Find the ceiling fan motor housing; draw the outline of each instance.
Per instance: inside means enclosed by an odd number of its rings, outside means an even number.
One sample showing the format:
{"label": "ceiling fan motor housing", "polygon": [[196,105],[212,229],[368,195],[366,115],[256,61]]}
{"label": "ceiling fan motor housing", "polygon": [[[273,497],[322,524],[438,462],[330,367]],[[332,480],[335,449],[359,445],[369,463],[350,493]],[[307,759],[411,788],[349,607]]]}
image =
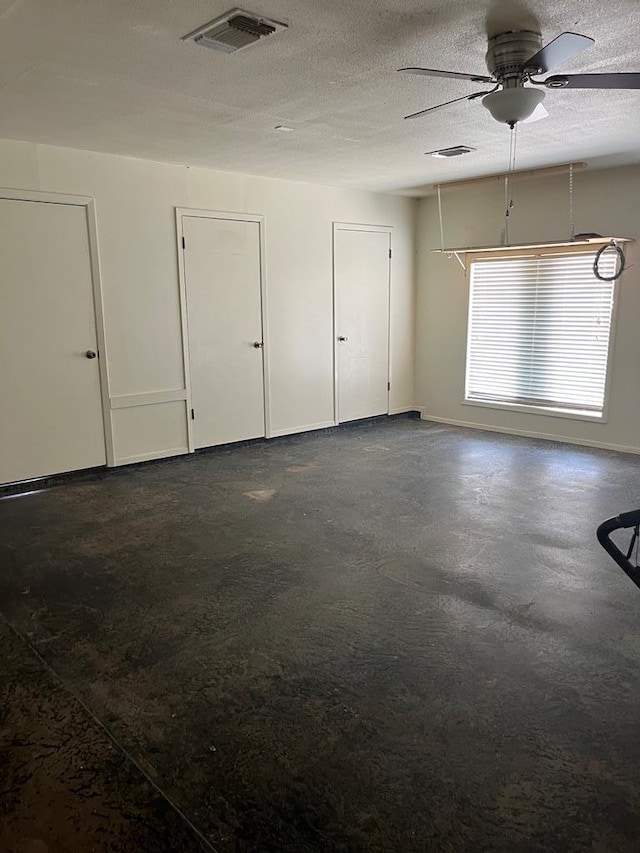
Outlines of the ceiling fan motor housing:
{"label": "ceiling fan motor housing", "polygon": [[[542,48],[542,39],[541,34],[533,31],[509,31],[490,38],[486,58],[486,63],[489,71],[500,82],[513,78],[522,79],[523,66],[529,58],[533,57]],[[532,73],[537,73],[539,69],[526,69]]]}
{"label": "ceiling fan motor housing", "polygon": [[490,38],[486,60],[490,76],[416,67],[404,68],[400,71],[427,76],[447,77],[495,86],[489,93],[481,91],[462,96],[411,114],[405,118],[416,118],[450,105],[482,98],[482,103],[496,120],[514,127],[518,122],[539,120],[547,115],[546,110],[540,108],[545,95],[541,88],[598,89],[640,89],[640,72],[623,72],[553,75],[543,80],[534,80],[535,75],[546,74],[555,67],[571,59],[594,44],[594,38],[566,30],[543,47],[540,33],[530,30],[502,32]]}

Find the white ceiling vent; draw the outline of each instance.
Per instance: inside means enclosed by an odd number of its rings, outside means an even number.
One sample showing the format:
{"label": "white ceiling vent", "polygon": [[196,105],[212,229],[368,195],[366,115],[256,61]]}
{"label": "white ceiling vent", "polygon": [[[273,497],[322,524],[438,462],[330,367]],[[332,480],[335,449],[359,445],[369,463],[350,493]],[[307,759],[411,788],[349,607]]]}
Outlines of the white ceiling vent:
{"label": "white ceiling vent", "polygon": [[470,153],[476,149],[468,146],[460,145],[452,147],[428,152],[425,154],[438,158],[448,158],[455,157]]}
{"label": "white ceiling vent", "polygon": [[286,24],[270,20],[239,9],[234,9],[183,37],[182,41],[191,40],[201,46],[230,53],[254,44],[265,37],[287,28]]}

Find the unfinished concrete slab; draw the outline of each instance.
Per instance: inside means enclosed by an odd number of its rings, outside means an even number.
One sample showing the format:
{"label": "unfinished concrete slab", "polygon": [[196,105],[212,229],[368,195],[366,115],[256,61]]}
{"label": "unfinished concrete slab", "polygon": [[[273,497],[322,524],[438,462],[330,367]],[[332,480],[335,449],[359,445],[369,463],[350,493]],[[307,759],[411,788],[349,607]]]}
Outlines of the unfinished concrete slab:
{"label": "unfinished concrete slab", "polygon": [[[630,456],[453,428],[404,419],[154,463],[0,502],[1,610],[14,632],[50,666],[65,687],[69,708],[78,698],[88,710],[86,729],[102,725],[130,757],[131,771],[148,777],[204,836],[211,849],[232,853],[338,851],[637,851],[640,832],[640,594],[594,541],[599,521],[637,504],[640,460]],[[40,683],[28,666],[7,675],[24,690]],[[20,792],[23,778],[12,763],[7,791]],[[134,841],[143,849],[173,849],[158,842]],[[129,841],[98,849],[136,850]],[[17,793],[11,819],[21,820]]]}

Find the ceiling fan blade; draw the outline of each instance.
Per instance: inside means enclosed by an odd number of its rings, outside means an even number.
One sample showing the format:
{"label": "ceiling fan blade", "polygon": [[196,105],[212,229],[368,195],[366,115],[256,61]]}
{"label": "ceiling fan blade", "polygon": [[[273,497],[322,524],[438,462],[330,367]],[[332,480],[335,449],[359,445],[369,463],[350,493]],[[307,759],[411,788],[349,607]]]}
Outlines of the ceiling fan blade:
{"label": "ceiling fan blade", "polygon": [[640,89],[640,73],[624,73],[603,73],[568,75],[555,75],[547,78],[543,82],[545,86],[552,89],[559,88],[616,89]]}
{"label": "ceiling fan blade", "polygon": [[533,112],[528,118],[521,122],[522,124],[529,123],[533,123],[548,117],[549,113],[548,112],[542,103],[541,103],[536,106]]}
{"label": "ceiling fan blade", "polygon": [[399,68],[399,72],[407,73],[416,75],[427,76],[451,78],[468,80],[474,82],[486,82],[490,83],[497,82],[492,78],[485,75],[475,75],[458,72],[454,72],[439,70],[414,67]]}
{"label": "ceiling fan blade", "polygon": [[448,106],[452,104],[466,100],[472,100],[489,93],[484,91],[481,91],[457,98],[440,104],[406,116],[405,119],[414,119]]}
{"label": "ceiling fan blade", "polygon": [[589,37],[571,32],[563,32],[544,47],[522,65],[522,69],[537,74],[545,73],[568,60],[593,44],[595,40]]}

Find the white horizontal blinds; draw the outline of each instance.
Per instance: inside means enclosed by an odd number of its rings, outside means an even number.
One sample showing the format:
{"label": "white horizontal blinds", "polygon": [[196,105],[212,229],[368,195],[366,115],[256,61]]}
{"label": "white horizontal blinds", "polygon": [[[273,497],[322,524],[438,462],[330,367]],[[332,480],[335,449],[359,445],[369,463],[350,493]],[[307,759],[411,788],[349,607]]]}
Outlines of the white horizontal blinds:
{"label": "white horizontal blinds", "polygon": [[[596,252],[582,253],[572,252],[554,256],[477,260],[472,263],[467,358],[466,400],[511,403],[602,413],[604,400],[614,284],[597,280],[592,270]],[[604,253],[599,262],[600,275],[614,275],[616,260],[614,253]]]}

